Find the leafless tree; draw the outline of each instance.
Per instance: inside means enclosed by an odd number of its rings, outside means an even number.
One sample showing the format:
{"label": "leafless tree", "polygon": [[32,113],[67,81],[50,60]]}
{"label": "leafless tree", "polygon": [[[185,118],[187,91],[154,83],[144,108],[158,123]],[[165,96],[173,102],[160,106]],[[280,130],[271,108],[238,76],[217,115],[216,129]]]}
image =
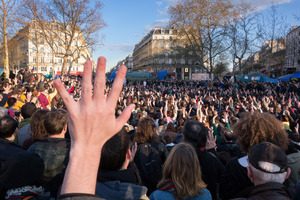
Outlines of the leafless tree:
{"label": "leafless tree", "polygon": [[230,53],[232,55],[233,69],[234,72],[237,67],[240,72],[242,71],[242,61],[254,51],[255,47],[255,42],[258,38],[257,27],[256,22],[257,24],[257,17],[256,13],[253,13],[253,9],[250,5],[245,3],[241,3],[236,6],[236,15],[232,19],[229,24],[229,28],[228,33],[230,40],[231,44]]}
{"label": "leafless tree", "polygon": [[8,45],[9,33],[12,29],[15,21],[15,17],[16,9],[18,2],[17,0],[1,0],[0,5],[0,21],[1,27],[0,32],[0,36],[2,43],[2,49],[1,47],[2,53],[2,61],[6,78],[9,77],[10,70],[9,65]]}
{"label": "leafless tree", "polygon": [[191,48],[191,50],[194,54],[199,56],[199,61],[202,65],[207,67],[210,73],[213,73],[214,62],[219,56],[230,48],[230,43],[228,43],[227,33],[226,35],[229,20],[233,12],[233,5],[230,1],[224,0],[208,1],[210,0],[184,0],[171,7],[169,11],[171,18],[170,25],[178,30],[181,36],[186,40],[187,46]]}
{"label": "leafless tree", "polygon": [[276,5],[272,5],[270,9],[271,9],[269,14],[267,15],[260,15],[260,20],[258,20],[262,23],[258,23],[259,33],[259,40],[260,38],[262,45],[260,46],[265,46],[267,41],[269,47],[268,49],[270,53],[267,56],[262,64],[267,66],[268,67],[271,62],[274,51],[278,51],[277,50],[280,43],[277,41],[285,37],[289,29],[289,25],[286,20],[286,18],[282,15],[278,13]]}
{"label": "leafless tree", "polygon": [[23,15],[28,19],[26,23],[34,23],[35,28],[39,30],[39,34],[44,38],[45,42],[53,51],[56,57],[60,57],[63,59],[62,68],[62,74],[66,73],[68,62],[73,63],[71,62],[75,61],[81,56],[82,52],[93,48],[97,43],[96,35],[98,30],[102,28],[104,24],[100,13],[102,5],[98,0],[93,1],[87,0],[44,0],[46,1],[38,0],[26,0],[24,3],[25,11]]}

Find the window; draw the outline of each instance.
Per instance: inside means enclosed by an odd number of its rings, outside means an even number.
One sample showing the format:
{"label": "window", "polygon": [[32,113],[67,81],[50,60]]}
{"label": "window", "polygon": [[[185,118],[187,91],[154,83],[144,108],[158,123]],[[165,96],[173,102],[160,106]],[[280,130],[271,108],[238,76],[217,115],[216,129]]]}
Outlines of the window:
{"label": "window", "polygon": [[161,34],[161,29],[157,29],[159,30],[155,30],[155,34]]}
{"label": "window", "polygon": [[162,40],[160,40],[159,45],[160,48],[164,48],[164,41]]}

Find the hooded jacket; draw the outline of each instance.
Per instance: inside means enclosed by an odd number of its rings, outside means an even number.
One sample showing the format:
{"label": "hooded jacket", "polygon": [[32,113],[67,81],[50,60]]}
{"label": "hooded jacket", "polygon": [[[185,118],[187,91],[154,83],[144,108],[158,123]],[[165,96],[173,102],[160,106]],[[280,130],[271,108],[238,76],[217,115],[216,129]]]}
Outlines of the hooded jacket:
{"label": "hooded jacket", "polygon": [[96,195],[101,198],[105,199],[114,200],[148,200],[147,193],[147,188],[143,186],[138,185],[139,179],[137,174],[136,173],[135,169],[129,168],[129,169],[117,171],[109,171],[101,170],[100,175],[98,175],[98,178],[96,188]]}

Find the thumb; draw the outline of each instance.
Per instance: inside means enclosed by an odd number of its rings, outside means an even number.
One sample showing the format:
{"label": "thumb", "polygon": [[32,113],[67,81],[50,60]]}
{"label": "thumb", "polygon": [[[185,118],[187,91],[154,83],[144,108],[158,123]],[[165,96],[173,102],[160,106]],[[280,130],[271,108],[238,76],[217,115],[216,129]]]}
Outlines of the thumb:
{"label": "thumb", "polygon": [[127,122],[131,115],[132,110],[136,107],[134,106],[136,105],[132,104],[128,106],[127,106],[123,111],[120,116],[116,119],[116,126],[117,132],[122,129],[122,128],[126,122]]}

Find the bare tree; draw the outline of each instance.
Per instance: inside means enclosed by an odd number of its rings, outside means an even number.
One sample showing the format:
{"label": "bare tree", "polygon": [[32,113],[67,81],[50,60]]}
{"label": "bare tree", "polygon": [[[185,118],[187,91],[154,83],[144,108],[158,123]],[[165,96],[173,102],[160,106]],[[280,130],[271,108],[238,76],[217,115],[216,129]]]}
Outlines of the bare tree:
{"label": "bare tree", "polygon": [[178,34],[177,40],[177,44],[184,44],[173,47],[175,48],[174,50],[178,52],[178,54],[184,55],[189,53],[199,57],[199,61],[203,67],[204,63],[204,52],[202,43],[202,39],[199,30],[200,29],[199,24],[193,24],[192,13],[191,9],[184,4],[183,3],[179,3],[175,5],[171,7],[170,6],[169,12],[171,16],[170,26],[176,29]]}
{"label": "bare tree", "polygon": [[222,75],[227,73],[228,72],[229,72],[228,64],[223,62],[218,62],[220,63],[217,63],[215,67],[213,72],[215,76],[216,75],[218,77],[222,76]]}
{"label": "bare tree", "polygon": [[10,70],[9,65],[8,45],[9,34],[8,36],[9,31],[12,27],[14,23],[14,18],[16,10],[15,8],[16,8],[18,1],[16,0],[1,0],[0,5],[0,22],[1,26],[0,33],[2,41],[2,59],[4,70],[5,76],[6,78],[9,77]]}
{"label": "bare tree", "polygon": [[178,30],[179,30],[180,36],[186,40],[187,46],[193,49],[193,53],[199,56],[199,61],[202,65],[207,67],[210,73],[213,73],[214,64],[217,59],[230,48],[227,32],[228,30],[228,23],[234,12],[232,1],[222,0],[211,1],[207,0],[185,0],[171,7],[169,11],[171,18],[170,25]]}
{"label": "bare tree", "polygon": [[278,40],[285,37],[288,31],[289,26],[286,21],[285,17],[278,13],[276,4],[271,6],[271,11],[269,15],[261,15],[260,23],[258,23],[259,33],[259,39],[261,40],[262,46],[265,46],[267,41],[269,47],[268,48],[269,53],[268,54],[264,60],[262,64],[267,66],[268,67],[272,60],[272,54],[276,51],[277,51],[279,43]]}
{"label": "bare tree", "polygon": [[237,67],[240,72],[242,71],[242,62],[245,58],[247,56],[253,52],[255,47],[255,42],[258,36],[256,23],[257,21],[257,17],[255,13],[253,13],[253,9],[250,5],[245,3],[241,3],[236,6],[236,15],[234,16],[229,24],[229,29],[228,34],[230,39],[231,45],[230,52],[232,56],[233,68],[234,72]]}
{"label": "bare tree", "polygon": [[202,65],[207,67],[210,73],[214,72],[213,71],[214,63],[217,58],[223,53],[229,49],[230,45],[227,38],[227,25],[233,10],[233,6],[230,1],[222,0],[211,1],[207,0],[184,0],[171,7],[169,11],[171,18],[170,25],[178,30],[180,34],[179,35],[185,39],[188,47],[190,47],[193,53],[199,56],[199,61]]}
{"label": "bare tree", "polygon": [[38,0],[26,0],[24,4],[26,10],[25,15],[27,16],[29,23],[34,23],[36,28],[44,39],[46,43],[53,51],[56,57],[60,57],[63,59],[62,68],[62,74],[66,73],[67,62],[71,63],[76,60],[81,56],[82,52],[93,48],[96,43],[96,32],[103,27],[104,23],[101,17],[100,12],[102,6],[100,1],[78,0],[48,0],[44,1]]}

